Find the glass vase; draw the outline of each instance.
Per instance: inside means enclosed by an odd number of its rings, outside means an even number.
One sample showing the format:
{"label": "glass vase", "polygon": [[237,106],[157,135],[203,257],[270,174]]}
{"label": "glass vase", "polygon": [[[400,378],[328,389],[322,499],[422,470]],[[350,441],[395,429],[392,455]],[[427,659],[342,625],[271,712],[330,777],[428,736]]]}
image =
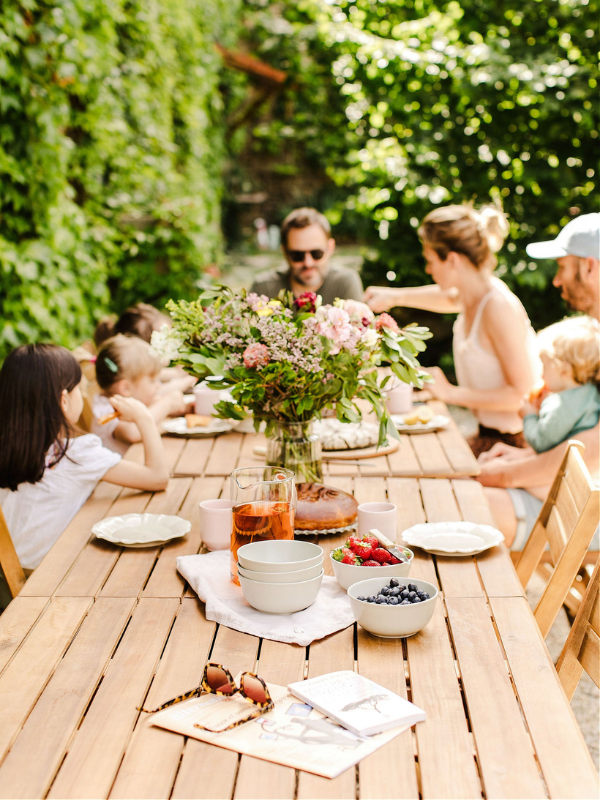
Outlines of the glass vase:
{"label": "glass vase", "polygon": [[276,428],[267,440],[267,465],[283,467],[295,472],[296,483],[321,483],[323,479],[321,444],[319,436],[313,432],[313,421],[304,422],[286,423],[278,422]]}

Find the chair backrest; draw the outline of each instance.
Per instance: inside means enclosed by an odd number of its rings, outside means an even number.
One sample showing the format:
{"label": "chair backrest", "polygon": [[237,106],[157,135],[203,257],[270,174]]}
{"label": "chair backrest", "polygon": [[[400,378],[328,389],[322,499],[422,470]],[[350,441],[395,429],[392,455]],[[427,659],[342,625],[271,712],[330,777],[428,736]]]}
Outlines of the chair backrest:
{"label": "chair backrest", "polygon": [[584,668],[598,687],[600,687],[600,559],[596,564],[594,571],[564,647],[557,663],[556,668],[563,687],[569,699],[571,700]]}
{"label": "chair backrest", "polygon": [[600,490],[595,486],[581,455],[585,445],[573,440],[568,442],[568,449],[534,527],[517,563],[516,569],[523,588],[527,585],[548,546],[554,570],[536,607],[534,613],[542,634],[546,637],[578,573],[599,522],[600,500]]}
{"label": "chair backrest", "polygon": [[25,583],[26,578],[15,550],[2,509],[0,508],[0,566],[9,588],[10,593],[13,598],[18,594]]}

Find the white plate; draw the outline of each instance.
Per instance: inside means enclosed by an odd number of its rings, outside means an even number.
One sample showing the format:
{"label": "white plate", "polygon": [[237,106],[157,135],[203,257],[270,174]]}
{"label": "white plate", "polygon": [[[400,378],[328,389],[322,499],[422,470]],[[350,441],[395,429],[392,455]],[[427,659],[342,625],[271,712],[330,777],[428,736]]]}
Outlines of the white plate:
{"label": "white plate", "polygon": [[191,522],[180,517],[171,515],[162,515],[133,513],[104,519],[94,525],[91,530],[97,537],[118,545],[130,547],[158,546],[173,539],[181,537],[188,533],[191,528]]}
{"label": "white plate", "polygon": [[468,522],[443,522],[439,523],[428,523],[418,524],[402,532],[402,538],[405,544],[419,547],[434,555],[453,556],[473,555],[498,545],[504,541],[504,536],[499,530],[487,525],[480,525]]}
{"label": "white plate", "polygon": [[431,432],[445,428],[451,420],[443,415],[435,415],[430,421],[426,423],[417,422],[411,425],[404,424],[404,415],[390,415],[393,423],[399,432],[417,434]]}
{"label": "white plate", "polygon": [[190,438],[200,438],[214,436],[220,433],[224,433],[231,430],[233,426],[231,421],[222,419],[215,419],[205,426],[197,426],[192,428],[188,428],[185,417],[166,419],[162,424],[163,430],[172,435]]}

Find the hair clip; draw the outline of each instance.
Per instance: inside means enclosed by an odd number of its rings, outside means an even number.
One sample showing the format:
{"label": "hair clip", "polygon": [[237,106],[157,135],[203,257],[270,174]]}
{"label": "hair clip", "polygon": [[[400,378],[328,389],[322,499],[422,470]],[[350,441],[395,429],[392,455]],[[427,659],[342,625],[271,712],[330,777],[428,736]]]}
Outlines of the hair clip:
{"label": "hair clip", "polygon": [[115,374],[119,372],[118,367],[111,359],[106,356],[103,356],[103,359],[106,365],[109,369],[109,370]]}

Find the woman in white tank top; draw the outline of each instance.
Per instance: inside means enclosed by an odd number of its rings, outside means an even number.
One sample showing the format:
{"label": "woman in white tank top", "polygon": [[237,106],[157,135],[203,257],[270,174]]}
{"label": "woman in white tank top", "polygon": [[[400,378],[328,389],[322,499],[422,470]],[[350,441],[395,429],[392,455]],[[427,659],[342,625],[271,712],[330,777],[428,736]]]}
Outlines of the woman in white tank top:
{"label": "woman in white tank top", "polygon": [[446,402],[472,409],[479,422],[479,434],[469,442],[477,455],[491,447],[496,440],[519,446],[526,446],[522,434],[522,421],[518,414],[523,395],[530,391],[541,376],[541,369],[533,330],[524,307],[503,282],[493,276],[496,260],[494,253],[499,250],[508,231],[508,224],[503,213],[493,205],[477,211],[470,205],[454,205],[434,210],[425,218],[419,230],[426,262],[426,272],[432,276],[436,285],[410,288],[368,287],[364,298],[376,313],[400,305],[445,313],[460,312],[454,326],[453,348],[458,386],[450,384],[439,367],[429,369],[435,381],[427,386],[435,396]]}

